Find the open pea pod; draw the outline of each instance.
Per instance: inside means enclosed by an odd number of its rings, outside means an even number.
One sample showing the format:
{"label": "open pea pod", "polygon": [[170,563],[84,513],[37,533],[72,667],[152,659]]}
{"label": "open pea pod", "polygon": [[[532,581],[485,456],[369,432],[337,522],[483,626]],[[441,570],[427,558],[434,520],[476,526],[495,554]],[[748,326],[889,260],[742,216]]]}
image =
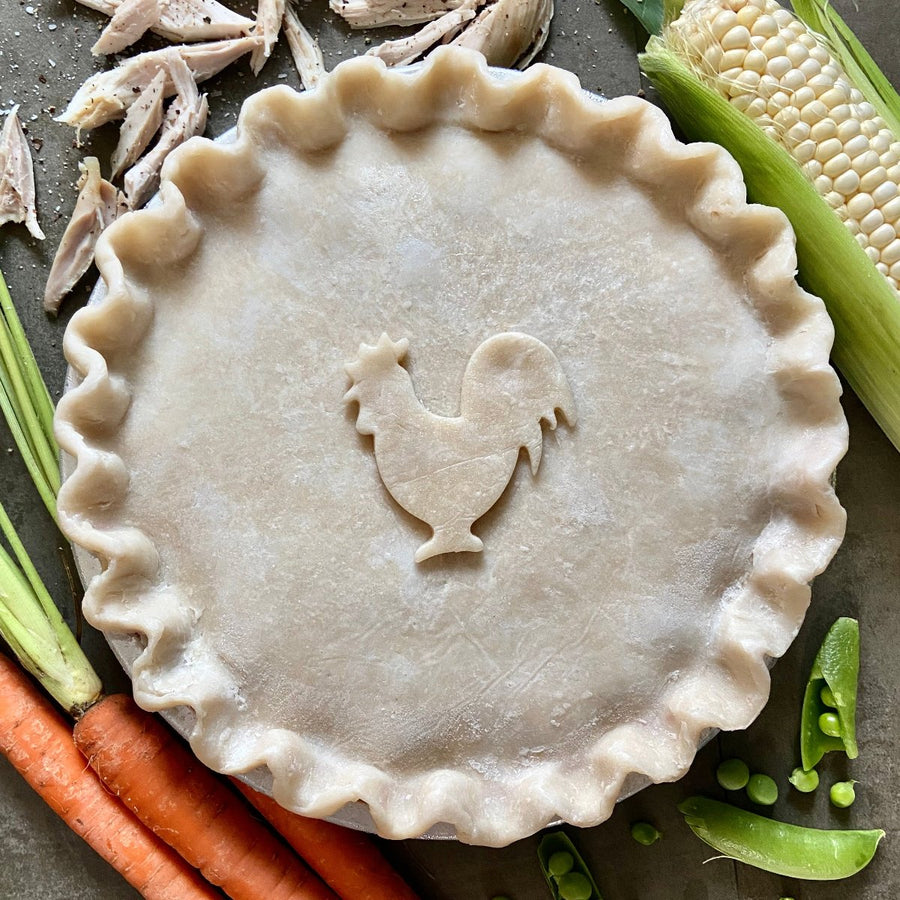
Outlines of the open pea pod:
{"label": "open pea pod", "polygon": [[[842,750],[852,759],[858,756],[855,727],[859,665],[859,628],[857,620],[843,616],[837,620],[828,631],[814,661],[806,687],[801,715],[800,738],[802,768],[808,771],[815,767],[827,751]],[[840,737],[829,736],[822,731],[819,722],[821,714],[836,711],[840,725]],[[826,705],[821,698],[822,690],[826,686],[830,689],[834,702],[833,708]]]}
{"label": "open pea pod", "polygon": [[569,838],[561,830],[544,835],[538,847],[538,856],[542,871],[554,900],[602,900],[602,896],[585,862]]}

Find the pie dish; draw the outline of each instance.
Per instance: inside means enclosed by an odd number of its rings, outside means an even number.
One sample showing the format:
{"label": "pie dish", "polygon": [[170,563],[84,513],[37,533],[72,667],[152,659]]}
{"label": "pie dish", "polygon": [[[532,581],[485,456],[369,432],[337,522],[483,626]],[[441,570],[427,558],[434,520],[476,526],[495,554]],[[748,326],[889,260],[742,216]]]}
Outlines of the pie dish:
{"label": "pie dish", "polygon": [[136,633],[143,648],[132,669],[135,698],[149,710],[192,709],[191,745],[204,763],[229,774],[267,768],[274,798],[294,811],[322,818],[359,799],[385,837],[408,838],[447,822],[463,841],[503,846],[559,818],[582,827],[601,822],[633,779],[674,780],[685,772],[707,730],[746,728],[767,700],[770,660],[784,653],[802,623],[813,577],[827,565],[843,535],[844,517],[830,480],[848,442],[838,380],[827,362],[833,333],[822,303],[796,286],[793,232],[779,211],[747,204],[739,168],[719,147],[678,143],[662,113],[637,97],[598,102],[568,73],[543,65],[498,78],[476,53],[445,47],[415,72],[391,71],[370,57],[343,63],[312,93],[270,88],[246,101],[233,143],[191,139],[164,167],[160,204],[117,220],[96,248],[107,297],[72,317],[64,352],[80,381],[58,404],[57,438],[76,463],[59,496],[60,521],[68,536],[103,564],[86,591],[84,615],[111,638]]}

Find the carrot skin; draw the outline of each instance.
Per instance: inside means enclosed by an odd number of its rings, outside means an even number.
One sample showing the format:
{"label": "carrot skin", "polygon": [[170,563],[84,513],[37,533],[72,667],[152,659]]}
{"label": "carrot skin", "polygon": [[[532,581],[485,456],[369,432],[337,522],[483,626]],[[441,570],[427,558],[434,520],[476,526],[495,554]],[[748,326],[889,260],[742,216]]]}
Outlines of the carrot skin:
{"label": "carrot skin", "polygon": [[222,896],[177,854],[143,825],[114,797],[109,794],[74,745],[70,726],[15,663],[0,653],[0,749],[29,784],[67,825],[82,838],[148,900],[214,900]]}
{"label": "carrot skin", "polygon": [[336,893],[343,900],[419,900],[417,896],[392,867],[367,835],[329,822],[301,816],[288,811],[271,798],[254,790],[239,780],[232,779],[233,783],[249,801]]}
{"label": "carrot skin", "polygon": [[204,766],[156,716],[139,708],[128,695],[109,695],[90,708],[75,726],[75,744],[107,787],[152,830],[234,900],[336,900],[335,895],[312,871],[253,814],[245,802],[225,783]]}

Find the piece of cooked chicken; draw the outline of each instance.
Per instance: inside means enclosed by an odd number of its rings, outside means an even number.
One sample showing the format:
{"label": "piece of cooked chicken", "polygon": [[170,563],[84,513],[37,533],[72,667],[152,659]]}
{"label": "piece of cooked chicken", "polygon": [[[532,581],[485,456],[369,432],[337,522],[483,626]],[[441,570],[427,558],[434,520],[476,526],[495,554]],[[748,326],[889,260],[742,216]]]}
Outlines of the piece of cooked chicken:
{"label": "piece of cooked chicken", "polygon": [[553,0],[408,0],[331,0],[331,8],[340,15],[353,27],[379,27],[388,25],[429,23],[410,36],[385,42],[367,52],[384,60],[388,65],[406,65],[430,51],[435,45],[449,43],[477,50],[494,66],[526,68],[546,43],[554,8]]}
{"label": "piece of cooked chicken", "polygon": [[152,81],[140,94],[135,102],[130,106],[120,129],[119,141],[111,159],[111,180],[115,181],[121,173],[135,162],[147,147],[162,125],[163,119],[163,94],[168,72],[161,68]]}
{"label": "piece of cooked chicken", "polygon": [[412,35],[404,38],[386,41],[367,51],[367,55],[377,56],[389,66],[402,66],[410,64],[436,44],[450,39],[456,35],[465,24],[476,17],[477,0],[464,0],[463,4],[425,25]]}
{"label": "piece of cooked chicken", "polygon": [[513,474],[521,447],[527,451],[533,475],[538,472],[543,446],[542,420],[555,429],[559,411],[571,427],[576,421],[574,399],[566,377],[554,353],[538,339],[523,333],[505,332],[485,340],[472,355],[463,375],[459,416],[446,417],[433,414],[417,399],[409,373],[400,363],[408,351],[408,340],[393,341],[384,333],[375,346],[361,344],[357,360],[345,367],[353,383],[344,400],[360,404],[355,428],[362,434],[373,435],[376,464],[385,487],[403,508],[432,527],[433,535],[415,554],[416,563],[444,553],[482,550],[483,542],[471,532],[472,524],[497,502]]}
{"label": "piece of cooked chicken", "polygon": [[143,205],[158,188],[163,163],[171,151],[192,137],[202,133],[206,125],[208,110],[207,94],[201,95],[191,72],[186,63],[176,56],[168,72],[176,87],[177,95],[170,105],[164,118],[159,138],[155,146],[126,173],[124,180],[124,192],[129,209],[134,209]]}
{"label": "piece of cooked chicken", "polygon": [[110,16],[111,20],[92,49],[94,55],[119,52],[141,37],[147,29],[173,42],[213,41],[240,37],[251,32],[253,25],[251,20],[234,12],[216,0],[78,0],[81,4]]}
{"label": "piece of cooked chicken", "polygon": [[493,66],[525,68],[542,49],[548,36],[550,23],[554,13],[554,0],[496,0],[487,5],[481,12],[451,43],[481,52]]}
{"label": "piece of cooked chicken", "polygon": [[24,222],[31,235],[42,241],[45,236],[38,222],[36,212],[36,197],[33,164],[29,146],[17,114],[19,106],[14,106],[8,112],[0,138],[0,225],[9,222],[19,223]]}
{"label": "piece of cooked chicken", "polygon": [[251,56],[251,69],[256,76],[269,57],[277,41],[280,31],[285,12],[286,0],[258,0],[258,4],[254,32],[258,36],[262,37],[263,41],[261,45],[254,50]]}
{"label": "piece of cooked chicken", "polygon": [[466,0],[330,0],[330,9],[344,19],[352,28],[361,29],[400,25],[416,25],[431,21],[462,5]]}
{"label": "piece of cooked chicken", "polygon": [[283,21],[283,31],[287,40],[292,57],[303,87],[307,90],[312,89],[326,72],[323,54],[318,42],[303,25],[290,4],[286,4]]}
{"label": "piece of cooked chicken", "polygon": [[[115,68],[92,75],[78,90],[63,113],[56,119],[82,130],[89,130],[115,119],[122,118],[150,84],[160,70],[170,71],[174,55],[180,56],[190,69],[196,82],[201,82],[211,77],[244,54],[251,52],[263,43],[262,37],[252,36],[209,43],[169,47],[128,58]],[[167,97],[176,93],[176,87],[171,77],[167,77],[162,92]]]}
{"label": "piece of cooked chicken", "polygon": [[55,315],[63,298],[77,283],[93,262],[95,245],[101,233],[117,216],[119,209],[118,197],[115,187],[101,177],[99,162],[96,157],[87,157],[80,166],[81,174],[77,185],[79,192],[74,211],[55,255],[45,288],[44,309]]}

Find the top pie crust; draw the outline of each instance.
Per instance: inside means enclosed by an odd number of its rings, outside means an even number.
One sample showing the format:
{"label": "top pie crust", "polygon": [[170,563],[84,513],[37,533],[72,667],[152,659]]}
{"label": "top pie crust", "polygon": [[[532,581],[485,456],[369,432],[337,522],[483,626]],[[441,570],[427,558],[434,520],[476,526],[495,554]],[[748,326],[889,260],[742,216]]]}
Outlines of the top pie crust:
{"label": "top pie crust", "polygon": [[[811,579],[825,567],[843,538],[844,515],[829,481],[848,440],[836,376],[827,363],[833,329],[820,301],[796,286],[793,234],[779,211],[747,204],[739,169],[721,148],[678,143],[661,111],[634,97],[598,103],[571,74],[543,65],[500,78],[474,53],[446,48],[415,72],[391,71],[370,57],[341,64],[314,93],[264,90],[244,104],[234,143],[193,139],[166,162],[159,205],[116,221],[96,248],[108,296],[74,315],[65,337],[66,358],[82,380],[58,405],[57,438],[77,462],[59,497],[60,520],[67,534],[104,564],[85,597],[85,616],[109,636],[137,632],[146,644],[132,671],[136,699],[147,709],[193,708],[192,747],[205,764],[231,774],[268,766],[276,800],[305,815],[328,816],[350,801],[365,801],[381,834],[400,839],[449,822],[464,841],[501,846],[560,818],[583,827],[606,819],[631,772],[662,782],[684,774],[706,729],[746,727],[768,694],[767,659],[783,655],[804,619]],[[542,460],[536,474],[520,459],[502,496],[473,526],[482,550],[413,558],[429,535],[428,518],[391,495],[412,462],[391,463],[356,420],[411,434],[412,455],[443,452],[441,432],[409,424],[415,403],[465,429],[466,365],[485,340],[508,332],[538,340],[555,359],[574,404],[552,432],[556,399],[541,431]],[[375,345],[382,333],[408,346],[407,371],[416,396],[375,408],[343,400],[361,344]],[[471,390],[475,434],[489,425],[512,447],[497,394],[529,393],[492,358],[496,377]],[[460,484],[436,493],[460,498],[485,475],[474,465]]]}

